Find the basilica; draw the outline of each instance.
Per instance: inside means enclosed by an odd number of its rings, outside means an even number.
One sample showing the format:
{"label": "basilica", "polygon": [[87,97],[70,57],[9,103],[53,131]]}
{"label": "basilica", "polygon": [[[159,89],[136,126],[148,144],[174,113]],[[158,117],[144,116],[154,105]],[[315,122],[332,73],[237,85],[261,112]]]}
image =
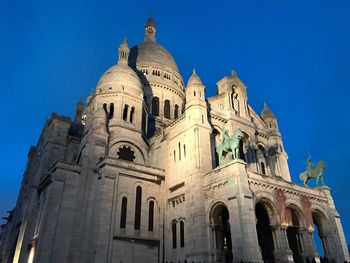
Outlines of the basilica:
{"label": "basilica", "polygon": [[[139,263],[147,262],[170,263],[253,262],[350,262],[341,221],[328,187],[322,186],[312,188],[291,182],[288,159],[276,118],[266,104],[260,115],[248,104],[246,87],[234,71],[217,82],[216,96],[206,98],[204,84],[195,69],[186,84],[172,55],[156,41],[156,24],[151,16],[146,22],[144,41],[130,48],[125,38],[118,48],[118,61],[101,76],[94,90],[86,99],[78,101],[74,118],[52,113],[45,124],[36,146],[31,147],[16,206],[7,216],[7,223],[1,226],[0,241],[0,263],[92,262]],[[315,230],[323,245],[324,255],[317,252],[314,237]]]}

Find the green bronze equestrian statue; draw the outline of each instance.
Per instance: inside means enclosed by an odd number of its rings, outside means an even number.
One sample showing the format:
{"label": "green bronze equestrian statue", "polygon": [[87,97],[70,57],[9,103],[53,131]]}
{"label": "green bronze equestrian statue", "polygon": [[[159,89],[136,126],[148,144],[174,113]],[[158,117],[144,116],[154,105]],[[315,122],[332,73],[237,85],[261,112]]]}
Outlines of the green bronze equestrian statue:
{"label": "green bronze equestrian statue", "polygon": [[315,178],[316,180],[316,186],[318,186],[318,182],[320,178],[321,180],[322,185],[324,185],[323,176],[323,170],[326,166],[326,165],[325,161],[322,160],[317,163],[318,164],[313,164],[311,161],[311,157],[309,156],[306,162],[306,171],[302,172],[299,177],[304,183],[304,185],[308,187],[308,183],[311,178]]}
{"label": "green bronze equestrian statue", "polygon": [[244,138],[244,136],[242,132],[239,128],[236,130],[232,136],[229,135],[227,130],[224,127],[223,132],[223,138],[221,144],[217,147],[216,151],[218,155],[219,159],[219,164],[220,166],[224,164],[226,162],[226,158],[228,153],[231,152],[233,161],[235,159],[240,159],[239,152],[240,141]]}

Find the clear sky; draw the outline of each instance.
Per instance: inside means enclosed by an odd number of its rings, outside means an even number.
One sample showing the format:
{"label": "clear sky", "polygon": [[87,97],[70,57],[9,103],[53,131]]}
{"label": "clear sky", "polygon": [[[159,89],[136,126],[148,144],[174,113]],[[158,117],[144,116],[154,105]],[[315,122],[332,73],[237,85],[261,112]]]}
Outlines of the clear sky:
{"label": "clear sky", "polygon": [[157,24],[157,40],[173,54],[186,84],[194,66],[206,87],[206,95],[210,96],[216,94],[216,82],[234,69],[247,87],[248,101],[259,114],[265,100],[278,119],[289,161],[293,181],[299,183],[298,174],[304,170],[307,156],[311,153],[313,161],[324,160],[328,163],[325,172],[325,182],[330,188],[342,220],[348,242],[350,239],[350,207],[349,203],[350,175],[350,112],[348,104],[350,91],[350,1],[320,0],[298,1],[247,0],[237,1],[168,1],[160,0],[138,1],[48,1],[44,0],[22,1],[0,1],[0,72],[1,104],[0,141],[1,147],[0,170],[0,215],[5,217],[6,211],[14,207],[25,167],[29,147],[36,144],[45,121],[52,111],[73,117],[75,105],[82,95],[84,100],[105,70],[117,62],[117,48],[125,35],[130,46],[143,41],[145,20],[152,11]]}

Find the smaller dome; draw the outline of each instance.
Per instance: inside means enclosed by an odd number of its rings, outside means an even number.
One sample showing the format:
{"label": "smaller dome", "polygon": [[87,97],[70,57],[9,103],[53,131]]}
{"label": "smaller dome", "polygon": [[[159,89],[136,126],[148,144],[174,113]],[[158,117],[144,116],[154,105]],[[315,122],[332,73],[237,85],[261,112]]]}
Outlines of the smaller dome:
{"label": "smaller dome", "polygon": [[275,117],[273,113],[269,107],[267,107],[266,103],[264,103],[264,107],[262,111],[261,115],[263,119],[270,119],[268,118],[272,119],[271,118],[275,119]]}
{"label": "smaller dome", "polygon": [[193,69],[193,72],[188,81],[188,82],[187,86],[196,85],[203,85],[201,80],[199,76],[196,73],[195,69]]}
{"label": "smaller dome", "polygon": [[102,76],[99,81],[97,85],[96,90],[101,89],[101,91],[107,91],[110,89],[114,90],[119,89],[123,90],[125,92],[130,93],[134,95],[139,96],[143,91],[142,85],[140,79],[134,70],[132,70],[127,64],[119,63],[113,66],[106,71]]}
{"label": "smaller dome", "polygon": [[119,55],[118,60],[118,64],[113,66],[104,73],[98,82],[96,90],[100,92],[104,91],[115,90],[113,91],[119,90],[133,95],[139,97],[143,92],[142,85],[140,79],[137,74],[128,64],[129,51],[130,51],[125,37],[118,50]]}

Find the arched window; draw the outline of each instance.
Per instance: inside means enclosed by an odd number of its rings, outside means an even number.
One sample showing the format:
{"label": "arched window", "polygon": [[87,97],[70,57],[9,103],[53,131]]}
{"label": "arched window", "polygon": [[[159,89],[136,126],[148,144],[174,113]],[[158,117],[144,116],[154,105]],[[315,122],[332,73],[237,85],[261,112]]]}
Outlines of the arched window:
{"label": "arched window", "polygon": [[120,228],[125,228],[126,224],[127,208],[127,198],[125,197],[122,198],[121,215],[120,224]]}
{"label": "arched window", "polygon": [[184,227],[184,221],[180,221],[180,247],[184,247],[185,242],[184,239],[184,232],[185,234]]}
{"label": "arched window", "polygon": [[175,119],[178,118],[179,114],[179,106],[176,104],[175,103],[174,116]]}
{"label": "arched window", "polygon": [[176,162],[176,151],[174,150],[173,152],[174,162]]}
{"label": "arched window", "polygon": [[132,107],[130,113],[130,123],[133,123],[135,108],[136,107]]}
{"label": "arched window", "polygon": [[157,97],[153,97],[152,100],[152,111],[153,115],[158,116],[159,116],[159,98]]}
{"label": "arched window", "polygon": [[136,191],[135,208],[135,216],[134,229],[136,230],[140,230],[141,216],[141,211],[142,193],[142,188],[139,186],[137,186]]}
{"label": "arched window", "polygon": [[114,115],[114,103],[112,103],[110,104],[109,119],[112,119]]}
{"label": "arched window", "polygon": [[148,226],[148,231],[153,231],[154,221],[154,202],[152,199],[149,203],[149,211]]}
{"label": "arched window", "polygon": [[164,103],[164,117],[168,119],[170,119],[170,102],[169,100],[165,100]]}
{"label": "arched window", "polygon": [[172,240],[173,248],[175,249],[177,246],[177,242],[176,227],[176,223],[174,220],[172,223]]}
{"label": "arched window", "polygon": [[129,106],[126,104],[125,104],[123,112],[123,120],[126,121],[127,121],[128,109]]}
{"label": "arched window", "polygon": [[126,160],[129,161],[133,162],[135,158],[134,151],[129,147],[124,145],[121,149],[120,147],[119,150],[117,154],[118,155],[118,159]]}
{"label": "arched window", "polygon": [[178,146],[179,156],[179,160],[181,160],[181,145],[179,141]]}
{"label": "arched window", "polygon": [[264,163],[262,161],[261,164],[261,168],[262,174],[266,175],[264,174],[266,174],[265,167]]}
{"label": "arched window", "polygon": [[186,157],[186,145],[183,145],[184,155],[185,159]]}
{"label": "arched window", "polygon": [[194,96],[196,96],[196,92],[194,90]]}
{"label": "arched window", "polygon": [[105,103],[103,104],[103,108],[105,111],[105,113],[108,113],[107,108],[107,104]]}

